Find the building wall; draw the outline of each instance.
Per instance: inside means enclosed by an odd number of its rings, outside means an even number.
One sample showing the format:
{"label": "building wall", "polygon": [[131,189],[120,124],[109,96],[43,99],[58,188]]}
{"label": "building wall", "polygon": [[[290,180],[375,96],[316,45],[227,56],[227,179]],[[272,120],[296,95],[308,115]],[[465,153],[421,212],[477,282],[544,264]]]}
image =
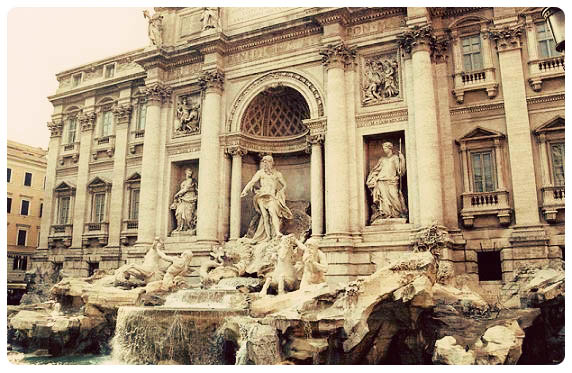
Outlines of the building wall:
{"label": "building wall", "polygon": [[[521,266],[559,264],[564,248],[564,186],[554,186],[546,144],[564,140],[564,68],[561,56],[539,57],[537,27],[541,21],[540,8],[328,8],[258,9],[255,17],[244,17],[253,10],[221,7],[218,25],[205,29],[200,21],[201,8],[157,8],[163,17],[163,45],[171,49],[161,50],[151,46],[57,74],[61,86],[50,99],[54,106],[46,186],[52,199],[42,227],[46,235],[36,260],[38,264],[61,263],[70,274],[87,275],[90,268],[115,268],[126,261],[140,261],[154,236],[165,237],[167,250],[176,253],[190,247],[195,253],[195,267],[206,260],[213,244],[229,239],[234,227],[244,234],[251,214],[242,199],[238,215],[233,213],[233,194],[244,186],[256,170],[261,152],[279,153],[285,158],[276,163],[291,186],[286,196],[314,203],[323,198],[326,207],[314,211],[323,215],[324,227],[313,225],[313,233],[330,260],[329,282],[346,281],[371,273],[381,261],[411,247],[415,233],[434,220],[447,229],[452,242],[443,257],[459,272],[478,277],[479,252],[500,251],[502,278],[497,281],[509,280]],[[241,121],[255,96],[276,86],[293,88],[304,97],[310,110],[308,143],[301,137],[283,141],[247,138],[241,131]],[[407,172],[401,181],[408,201],[408,220],[381,225],[370,225],[371,195],[364,182],[379,157],[381,143],[389,139],[400,147],[407,160]],[[192,168],[199,185],[199,209],[197,234],[173,234],[174,220],[170,207],[186,166]],[[483,194],[472,190],[471,152],[490,151],[494,162],[495,189]],[[396,82],[393,93],[374,101],[366,94],[374,81],[366,69],[375,61],[394,63]],[[177,109],[184,98],[201,105],[200,133],[178,133]],[[464,38],[478,36],[483,67],[472,72],[464,67],[462,48]],[[67,226],[55,227],[58,198],[69,195],[74,199]],[[106,194],[104,225],[93,225],[93,194],[100,190]],[[137,187],[141,189],[141,209],[135,227],[128,221],[130,190]],[[115,121],[110,138],[101,136],[103,112],[112,108]],[[74,116],[78,119],[75,144],[67,143],[67,127]],[[234,189],[231,175],[238,156],[242,157],[241,180]],[[145,132],[137,129],[138,106],[147,103]],[[320,179],[324,188],[314,196],[304,185]],[[104,67],[115,63],[115,75],[105,78]],[[83,77],[79,86],[72,87],[74,75]],[[224,79],[211,78],[213,70],[224,74]],[[433,29],[426,34],[419,31],[428,25]],[[306,151],[322,153],[313,159]],[[341,44],[345,53],[331,47]]]}

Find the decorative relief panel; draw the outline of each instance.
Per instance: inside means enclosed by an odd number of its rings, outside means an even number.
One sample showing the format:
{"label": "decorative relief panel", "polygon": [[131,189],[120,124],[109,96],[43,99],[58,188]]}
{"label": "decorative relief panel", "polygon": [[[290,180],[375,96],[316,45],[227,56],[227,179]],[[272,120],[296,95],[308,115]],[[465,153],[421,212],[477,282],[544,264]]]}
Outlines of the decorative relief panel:
{"label": "decorative relief panel", "polygon": [[177,104],[175,114],[175,124],[173,137],[178,137],[198,134],[200,133],[201,113],[201,93],[194,93],[179,96],[177,99]]}
{"label": "decorative relief panel", "polygon": [[401,97],[400,78],[400,65],[395,54],[386,54],[363,58],[361,80],[360,82],[362,105],[373,105],[390,102]]}

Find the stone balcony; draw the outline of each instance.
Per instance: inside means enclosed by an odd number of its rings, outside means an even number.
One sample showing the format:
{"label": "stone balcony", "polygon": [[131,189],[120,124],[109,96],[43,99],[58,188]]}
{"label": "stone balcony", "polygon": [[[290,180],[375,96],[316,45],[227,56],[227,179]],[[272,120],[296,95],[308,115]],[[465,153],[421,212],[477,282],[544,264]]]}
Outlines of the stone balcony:
{"label": "stone balcony", "polygon": [[542,188],[542,209],[545,219],[550,223],[556,222],[558,210],[565,210],[565,186],[561,186],[546,186]]}
{"label": "stone balcony", "polygon": [[465,93],[471,91],[484,90],[487,92],[487,96],[492,99],[498,94],[498,82],[496,77],[495,68],[490,67],[482,70],[467,72],[461,72],[454,74],[454,86],[453,93],[458,103],[461,104],[464,102],[464,97]]}
{"label": "stone balcony", "polygon": [[74,154],[75,152],[79,151],[79,142],[76,141],[76,142],[66,144],[62,144],[61,146],[62,148],[61,153],[63,156],[70,155]]}
{"label": "stone balcony", "polygon": [[109,157],[113,157],[115,146],[115,135],[106,136],[94,138],[94,144],[92,150],[92,158],[94,161],[101,157],[103,153]]}
{"label": "stone balcony", "polygon": [[462,194],[462,203],[463,207],[461,212],[464,227],[473,227],[474,223],[475,217],[487,215],[497,215],[500,224],[505,226],[511,223],[511,210],[509,204],[508,191],[500,190],[499,191],[487,192],[470,192]]}
{"label": "stone balcony", "polygon": [[68,247],[71,246],[71,242],[73,230],[73,224],[59,224],[57,225],[52,225],[50,230],[50,234],[48,238],[48,242],[49,246],[54,246],[58,241],[62,242],[64,246]]}
{"label": "stone balcony", "polygon": [[85,226],[82,241],[84,245],[88,244],[90,240],[94,239],[98,241],[102,245],[106,245],[108,241],[108,230],[109,224],[106,222],[93,222],[91,223],[86,223]]}
{"label": "stone balcony", "polygon": [[129,243],[130,239],[132,240],[137,238],[138,224],[138,220],[123,220],[122,224],[121,235],[121,240],[122,244],[126,245]]}
{"label": "stone balcony", "polygon": [[528,62],[529,70],[529,83],[534,91],[541,91],[543,80],[556,78],[565,76],[565,62],[563,54],[562,56],[553,57],[530,61]]}

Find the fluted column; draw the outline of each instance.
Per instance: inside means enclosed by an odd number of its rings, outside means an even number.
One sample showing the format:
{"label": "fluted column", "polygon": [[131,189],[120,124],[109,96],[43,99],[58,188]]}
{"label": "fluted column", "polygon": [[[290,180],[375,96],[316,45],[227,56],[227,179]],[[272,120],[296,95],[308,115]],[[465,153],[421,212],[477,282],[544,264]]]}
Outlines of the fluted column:
{"label": "fluted column", "polygon": [[529,117],[527,105],[524,72],[522,66],[522,58],[520,41],[522,30],[521,25],[508,25],[491,30],[491,39],[496,41],[498,52],[504,100],[508,143],[512,175],[513,198],[516,224],[521,225],[535,225],[540,224],[539,212],[537,208],[538,204],[537,189],[535,180],[531,175],[535,175]]}
{"label": "fluted column", "polygon": [[84,231],[86,212],[89,208],[90,201],[88,197],[87,188],[89,173],[89,158],[91,153],[92,137],[96,119],[96,112],[88,112],[79,116],[79,120],[81,128],[78,165],[76,199],[75,197],[73,219],[72,248],[82,248],[82,236]]}
{"label": "fluted column", "polygon": [[230,240],[235,240],[240,237],[241,219],[241,197],[240,197],[242,186],[242,157],[248,152],[238,146],[234,146],[226,149],[226,152],[232,156],[231,185],[230,210]]}
{"label": "fluted column", "polygon": [[48,249],[48,239],[50,232],[51,225],[55,224],[57,213],[54,209],[55,201],[54,192],[56,176],[57,159],[59,153],[62,135],[63,122],[59,119],[55,119],[47,125],[51,132],[48,149],[45,190],[46,198],[44,199],[43,214],[41,221],[39,249]]}
{"label": "fluted column", "polygon": [[109,229],[108,246],[113,247],[119,247],[122,224],[124,199],[125,181],[126,157],[128,137],[128,126],[132,109],[131,104],[119,104],[113,111],[115,116],[115,143],[114,160],[112,178],[112,184],[109,211]]}
{"label": "fluted column", "polygon": [[312,229],[312,237],[322,237],[324,229],[324,196],[322,147],[324,142],[325,137],[324,134],[317,134],[308,136],[308,142],[311,146],[311,187],[311,207]]}
{"label": "fluted column", "polygon": [[540,147],[539,151],[540,159],[542,174],[542,187],[552,185],[549,172],[548,151],[548,147],[546,139],[546,134],[541,132],[538,136],[540,143]]}
{"label": "fluted column", "polygon": [[461,157],[462,161],[463,177],[463,190],[466,194],[472,191],[472,185],[470,182],[469,175],[469,171],[470,167],[469,167],[467,151],[466,144],[462,143],[464,144],[461,144]]}
{"label": "fluted column", "polygon": [[224,78],[224,74],[217,70],[203,72],[199,80],[202,87],[205,91],[201,123],[201,146],[199,162],[198,195],[197,218],[197,240],[206,243],[218,243],[217,235],[218,225],[218,213],[220,194],[220,176],[219,172],[220,152],[219,136],[221,124],[221,100]]}
{"label": "fluted column", "polygon": [[400,43],[405,52],[411,53],[411,60],[413,75],[413,109],[415,113],[415,121],[414,125],[416,141],[417,165],[419,178],[418,182],[420,225],[428,225],[435,221],[439,224],[443,224],[443,205],[439,131],[437,117],[433,71],[431,62],[430,49],[435,39],[429,26],[413,26],[401,36]]}
{"label": "fluted column", "polygon": [[144,88],[143,92],[147,97],[147,109],[143,152],[142,156],[141,175],[140,206],[138,218],[138,236],[137,243],[146,245],[151,244],[156,232],[157,196],[158,168],[159,164],[161,124],[161,107],[163,103],[168,102],[171,98],[171,88],[161,83],[155,83]]}
{"label": "fluted column", "polygon": [[346,107],[345,72],[345,65],[353,60],[355,53],[342,44],[329,46],[320,52],[323,57],[323,63],[327,72],[327,131],[325,139],[325,168],[326,178],[325,182],[326,210],[327,217],[326,222],[326,238],[334,240],[350,239],[349,202],[349,169],[347,156],[348,152]]}

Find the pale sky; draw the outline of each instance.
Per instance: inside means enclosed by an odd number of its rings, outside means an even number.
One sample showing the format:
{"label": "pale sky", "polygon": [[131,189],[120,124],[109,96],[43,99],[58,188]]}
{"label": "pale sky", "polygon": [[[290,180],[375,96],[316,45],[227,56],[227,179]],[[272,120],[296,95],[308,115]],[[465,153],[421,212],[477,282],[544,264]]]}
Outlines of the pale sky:
{"label": "pale sky", "polygon": [[147,31],[147,23],[142,14],[143,8],[13,8],[7,14],[7,85],[7,137],[11,140],[47,149],[50,134],[46,124],[51,118],[53,107],[46,97],[54,94],[58,84],[55,74],[64,70],[146,46],[148,42]]}

